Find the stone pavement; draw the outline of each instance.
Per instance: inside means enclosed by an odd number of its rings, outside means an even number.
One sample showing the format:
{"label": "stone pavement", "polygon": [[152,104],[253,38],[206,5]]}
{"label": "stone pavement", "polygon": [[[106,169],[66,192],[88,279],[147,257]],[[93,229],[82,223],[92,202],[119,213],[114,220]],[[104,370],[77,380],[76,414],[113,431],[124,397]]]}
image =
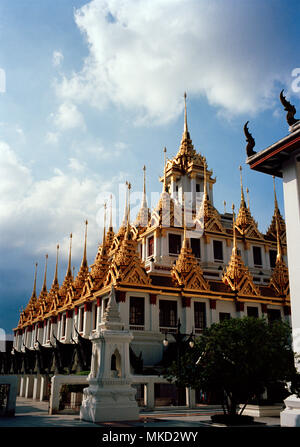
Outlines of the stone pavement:
{"label": "stone pavement", "polygon": [[[221,406],[203,405],[195,409],[187,409],[179,410],[171,408],[162,410],[149,411],[141,410],[139,421],[134,421],[110,422],[97,424],[81,421],[78,414],[73,415],[67,414],[48,415],[48,402],[40,402],[18,397],[17,402],[16,413],[14,417],[6,418],[0,418],[0,427],[88,427],[149,427],[153,428],[164,427],[171,427],[175,428],[186,427],[212,427],[217,425],[211,423],[210,418],[211,415],[222,412]],[[255,418],[255,422],[257,422],[257,426],[265,426],[280,427],[280,417],[264,417],[262,418]]]}

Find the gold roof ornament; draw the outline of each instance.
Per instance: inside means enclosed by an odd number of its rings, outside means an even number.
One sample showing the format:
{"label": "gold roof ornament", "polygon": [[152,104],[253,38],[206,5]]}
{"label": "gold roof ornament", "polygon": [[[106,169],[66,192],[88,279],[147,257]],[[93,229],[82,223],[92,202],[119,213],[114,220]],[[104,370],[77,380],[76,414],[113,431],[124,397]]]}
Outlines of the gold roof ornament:
{"label": "gold roof ornament", "polygon": [[249,190],[247,186],[246,190],[247,198],[247,207],[250,212],[250,205],[249,194]]}
{"label": "gold roof ornament", "polygon": [[[129,205],[127,216],[127,225],[125,234],[123,239],[115,253],[110,264],[105,283],[105,286],[112,284],[120,284],[118,283],[126,284],[149,285],[151,281],[150,277],[147,275],[144,264],[137,251],[137,247],[138,245],[137,240],[132,238],[130,222],[130,207]],[[129,190],[130,193],[130,184],[128,184]]]}
{"label": "gold roof ornament", "polygon": [[70,237],[69,254],[67,271],[63,282],[58,292],[59,296],[60,305],[62,305],[66,296],[68,290],[70,286],[73,282],[73,278],[72,271],[71,262],[72,242],[72,234],[71,232]]}
{"label": "gold roof ornament", "polygon": [[54,279],[53,281],[47,297],[47,302],[44,308],[44,311],[49,311],[56,310],[59,303],[58,292],[59,292],[58,271],[58,262],[59,248],[59,244],[57,244],[56,251],[56,263]]}
{"label": "gold roof ornament", "polygon": [[224,234],[225,230],[221,222],[221,217],[217,210],[212,204],[208,197],[207,190],[207,165],[205,157],[204,158],[203,168],[204,184],[203,204],[204,224],[204,231],[209,232],[220,232]]}
{"label": "gold roof ornament", "polygon": [[282,243],[286,244],[286,227],[285,222],[280,212],[277,199],[276,190],[275,180],[275,176],[273,176],[273,180],[274,200],[274,212],[272,218],[271,223],[266,233],[266,238],[275,241],[277,241],[277,223],[278,221],[279,229],[279,235],[281,242]]}
{"label": "gold roof ornament", "polygon": [[245,200],[243,188],[242,173],[242,167],[239,165],[240,173],[241,198],[241,200],[238,215],[236,219],[236,228],[242,236],[244,236],[247,238],[252,238],[259,239],[263,240],[263,236],[259,231],[256,223],[250,212],[249,206],[247,209]]}
{"label": "gold roof ornament", "polygon": [[222,280],[225,284],[230,286],[231,289],[239,295],[248,295],[256,296],[261,294],[257,286],[254,284],[252,275],[250,274],[249,270],[245,265],[240,254],[239,253],[237,245],[236,228],[235,216],[234,209],[234,205],[232,205],[233,223],[233,245],[232,252],[229,264],[226,270],[222,276]]}
{"label": "gold roof ornament", "polygon": [[111,246],[115,235],[113,228],[112,219],[112,193],[110,196],[110,218],[108,230],[106,236],[106,244],[108,248],[108,250]]}
{"label": "gold roof ornament", "polygon": [[90,293],[98,290],[102,287],[107,275],[108,270],[109,266],[109,258],[108,254],[110,247],[107,242],[107,237],[105,237],[105,227],[106,215],[104,212],[104,227],[102,245],[100,245],[94,262],[91,266],[91,270],[87,277],[85,286],[84,286],[82,295],[86,293]]}
{"label": "gold roof ornament", "polygon": [[146,167],[144,164],[143,171],[144,172],[143,179],[143,194],[142,199],[141,206],[139,211],[135,222],[135,226],[141,228],[146,228],[148,224],[149,218],[149,211],[147,203],[146,188]]}
{"label": "gold roof ornament", "polygon": [[210,286],[203,276],[203,272],[194,255],[191,248],[190,249],[188,238],[187,240],[186,225],[184,221],[184,236],[182,245],[180,253],[176,262],[173,266],[171,272],[172,279],[176,283],[181,287],[186,289],[203,290],[207,291],[210,290]]}
{"label": "gold roof ornament", "polygon": [[276,260],[275,267],[271,276],[269,286],[275,288],[276,294],[282,297],[287,297],[289,294],[289,280],[288,269],[283,259],[282,250],[279,232],[279,222],[277,219],[276,223],[277,237],[277,255]]}
{"label": "gold roof ornament", "polygon": [[89,268],[87,260],[87,234],[88,222],[86,219],[85,223],[85,227],[84,246],[83,256],[80,268],[74,281],[70,285],[67,294],[66,300],[66,304],[71,304],[75,300],[80,297],[82,292],[89,273]]}
{"label": "gold roof ornament", "polygon": [[36,289],[37,269],[38,264],[36,261],[35,266],[34,281],[32,294],[30,299],[25,309],[21,311],[20,320],[19,324],[23,324],[28,321],[33,319],[32,318],[34,317],[37,301]]}

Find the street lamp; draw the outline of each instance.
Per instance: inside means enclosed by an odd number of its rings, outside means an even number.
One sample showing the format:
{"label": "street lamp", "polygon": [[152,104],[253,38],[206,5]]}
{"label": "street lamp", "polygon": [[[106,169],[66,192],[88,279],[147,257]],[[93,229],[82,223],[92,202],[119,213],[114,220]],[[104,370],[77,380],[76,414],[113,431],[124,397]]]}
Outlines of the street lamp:
{"label": "street lamp", "polygon": [[[163,341],[163,343],[164,347],[168,347],[169,343],[167,336],[169,334],[173,336],[175,340],[177,351],[177,364],[178,376],[180,376],[180,366],[181,368],[180,359],[181,349],[184,342],[187,341],[191,349],[192,348],[193,348],[195,343],[194,341],[195,335],[194,337],[193,331],[189,334],[185,334],[180,331],[181,326],[180,319],[178,319],[177,326],[177,331],[174,333],[167,330],[165,332],[165,337]],[[178,389],[178,405],[180,400],[179,396],[179,386]]]}

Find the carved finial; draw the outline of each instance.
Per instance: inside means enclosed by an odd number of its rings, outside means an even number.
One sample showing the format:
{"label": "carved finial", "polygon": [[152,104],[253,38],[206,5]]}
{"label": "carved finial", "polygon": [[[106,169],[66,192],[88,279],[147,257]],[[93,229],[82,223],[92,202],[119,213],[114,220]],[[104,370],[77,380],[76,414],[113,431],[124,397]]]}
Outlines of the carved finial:
{"label": "carved finial", "polygon": [[235,208],[234,204],[232,204],[232,208],[233,224],[233,252],[231,253],[236,254],[237,254],[237,245],[236,238],[235,221],[235,214],[234,210]]}
{"label": "carved finial", "polygon": [[163,191],[166,192],[167,192],[166,174],[166,154],[167,150],[165,146],[163,151],[164,153],[164,174]]}
{"label": "carved finial", "polygon": [[275,181],[275,177],[273,174],[272,178],[273,176],[273,181],[274,197],[274,202],[275,212],[278,212],[278,205],[276,193]]}
{"label": "carved finial", "polygon": [[59,248],[59,244],[57,244],[56,250],[57,248],[56,259],[56,264],[55,271],[54,284],[58,284],[58,258]]}
{"label": "carved finial", "polygon": [[280,94],[280,100],[282,104],[284,107],[285,111],[287,111],[286,120],[289,125],[290,126],[291,126],[300,120],[294,117],[296,113],[296,109],[295,106],[290,103],[283,94],[284,90],[282,90]]}
{"label": "carved finial", "polygon": [[83,255],[82,264],[83,266],[87,266],[87,232],[88,222],[86,219],[85,224],[85,234],[84,247],[84,251]]}
{"label": "carved finial", "polygon": [[67,276],[72,276],[71,267],[71,259],[72,243],[72,232],[70,235],[70,240],[69,253],[68,268],[67,272]]}
{"label": "carved finial", "polygon": [[34,282],[33,290],[31,298],[36,299],[36,286],[37,272],[37,268],[38,264],[36,261],[35,266]]}
{"label": "carved finial", "polygon": [[45,257],[45,263],[44,280],[42,290],[43,292],[47,292],[47,266],[48,258],[48,254],[46,254]]}
{"label": "carved finial", "polygon": [[247,186],[246,190],[247,198],[247,205],[249,211],[250,209],[250,205],[249,194],[249,190]]}
{"label": "carved finial", "polygon": [[112,193],[110,196],[110,220],[109,229],[111,230],[113,229],[112,220]]}
{"label": "carved finial", "polygon": [[108,203],[104,202],[104,217],[103,232],[103,244],[105,244],[106,227],[106,216],[107,204]]}
{"label": "carved finial", "polygon": [[241,194],[241,206],[245,206],[245,201],[243,189],[242,173],[242,166],[239,166],[240,174],[240,178]]}
{"label": "carved finial", "polygon": [[248,129],[248,125],[249,121],[247,121],[244,126],[244,131],[246,138],[247,145],[246,148],[246,152],[248,157],[252,156],[252,155],[256,154],[256,150],[255,152],[253,149],[255,145],[255,141]]}
{"label": "carved finial", "polygon": [[187,95],[185,91],[184,96],[185,111],[184,122],[184,133],[187,133],[188,132],[187,117],[187,110],[186,101]]}

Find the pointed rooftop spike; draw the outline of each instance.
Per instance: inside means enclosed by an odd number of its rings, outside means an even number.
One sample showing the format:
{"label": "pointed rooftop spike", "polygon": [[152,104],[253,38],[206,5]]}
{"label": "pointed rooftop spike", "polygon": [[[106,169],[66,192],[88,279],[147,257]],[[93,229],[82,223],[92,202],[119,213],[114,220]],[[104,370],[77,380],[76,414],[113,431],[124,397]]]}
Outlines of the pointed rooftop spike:
{"label": "pointed rooftop spike", "polygon": [[250,205],[249,194],[249,190],[247,186],[246,190],[247,198],[247,205],[249,211],[250,209]]}
{"label": "pointed rooftop spike", "polygon": [[186,134],[188,133],[187,116],[187,110],[186,101],[187,95],[185,91],[184,93],[184,104],[185,108],[184,123],[184,133]]}
{"label": "pointed rooftop spike", "polygon": [[277,248],[277,253],[276,262],[282,262],[283,258],[282,254],[282,250],[280,238],[279,231],[279,223],[277,218],[276,221],[276,230]]}
{"label": "pointed rooftop spike", "polygon": [[112,193],[110,196],[110,217],[109,230],[112,230],[113,229],[112,220]]}
{"label": "pointed rooftop spike", "polygon": [[47,292],[47,266],[48,258],[48,254],[46,254],[45,258],[45,260],[46,258],[45,263],[44,280],[42,290],[43,292]]}
{"label": "pointed rooftop spike", "polygon": [[34,281],[33,290],[31,298],[36,299],[37,295],[36,294],[36,286],[37,272],[37,268],[38,264],[36,261],[35,266]]}
{"label": "pointed rooftop spike", "polygon": [[[126,188],[125,204],[124,215],[121,227],[125,227],[127,222],[127,217],[128,205],[128,201],[127,197],[128,193],[128,188]],[[126,181],[125,183],[127,187],[128,182]]]}
{"label": "pointed rooftop spike", "polygon": [[59,244],[57,244],[57,245],[56,249],[57,247],[56,260],[55,274],[54,278],[54,284],[58,284],[58,258],[59,248]]}
{"label": "pointed rooftop spike", "polygon": [[239,166],[240,172],[240,177],[241,193],[241,206],[247,207],[246,206],[244,195],[243,189],[242,174],[242,166]]}
{"label": "pointed rooftop spike", "polygon": [[86,219],[85,224],[85,234],[84,247],[84,251],[83,255],[82,264],[83,266],[87,266],[87,232],[88,222]]}
{"label": "pointed rooftop spike", "polygon": [[234,211],[235,207],[233,203],[232,205],[233,227],[233,248],[232,252],[233,254],[237,254],[237,244],[236,237],[235,220],[235,213]]}
{"label": "pointed rooftop spike", "polygon": [[226,214],[226,202],[224,199],[223,203],[224,207],[224,214]]}
{"label": "pointed rooftop spike", "polygon": [[70,235],[70,241],[69,252],[68,267],[66,276],[72,276],[71,265],[71,259],[72,243],[72,232]]}
{"label": "pointed rooftop spike", "polygon": [[278,204],[276,192],[275,180],[275,176],[273,174],[272,178],[273,176],[273,181],[274,197],[274,203],[275,211],[278,211]]}
{"label": "pointed rooftop spike", "polygon": [[103,244],[105,244],[106,228],[106,214],[107,204],[108,203],[104,202],[104,217],[103,232]]}
{"label": "pointed rooftop spike", "polygon": [[165,146],[163,150],[164,154],[164,175],[163,188],[163,192],[167,192],[166,175],[166,154],[167,150]]}

